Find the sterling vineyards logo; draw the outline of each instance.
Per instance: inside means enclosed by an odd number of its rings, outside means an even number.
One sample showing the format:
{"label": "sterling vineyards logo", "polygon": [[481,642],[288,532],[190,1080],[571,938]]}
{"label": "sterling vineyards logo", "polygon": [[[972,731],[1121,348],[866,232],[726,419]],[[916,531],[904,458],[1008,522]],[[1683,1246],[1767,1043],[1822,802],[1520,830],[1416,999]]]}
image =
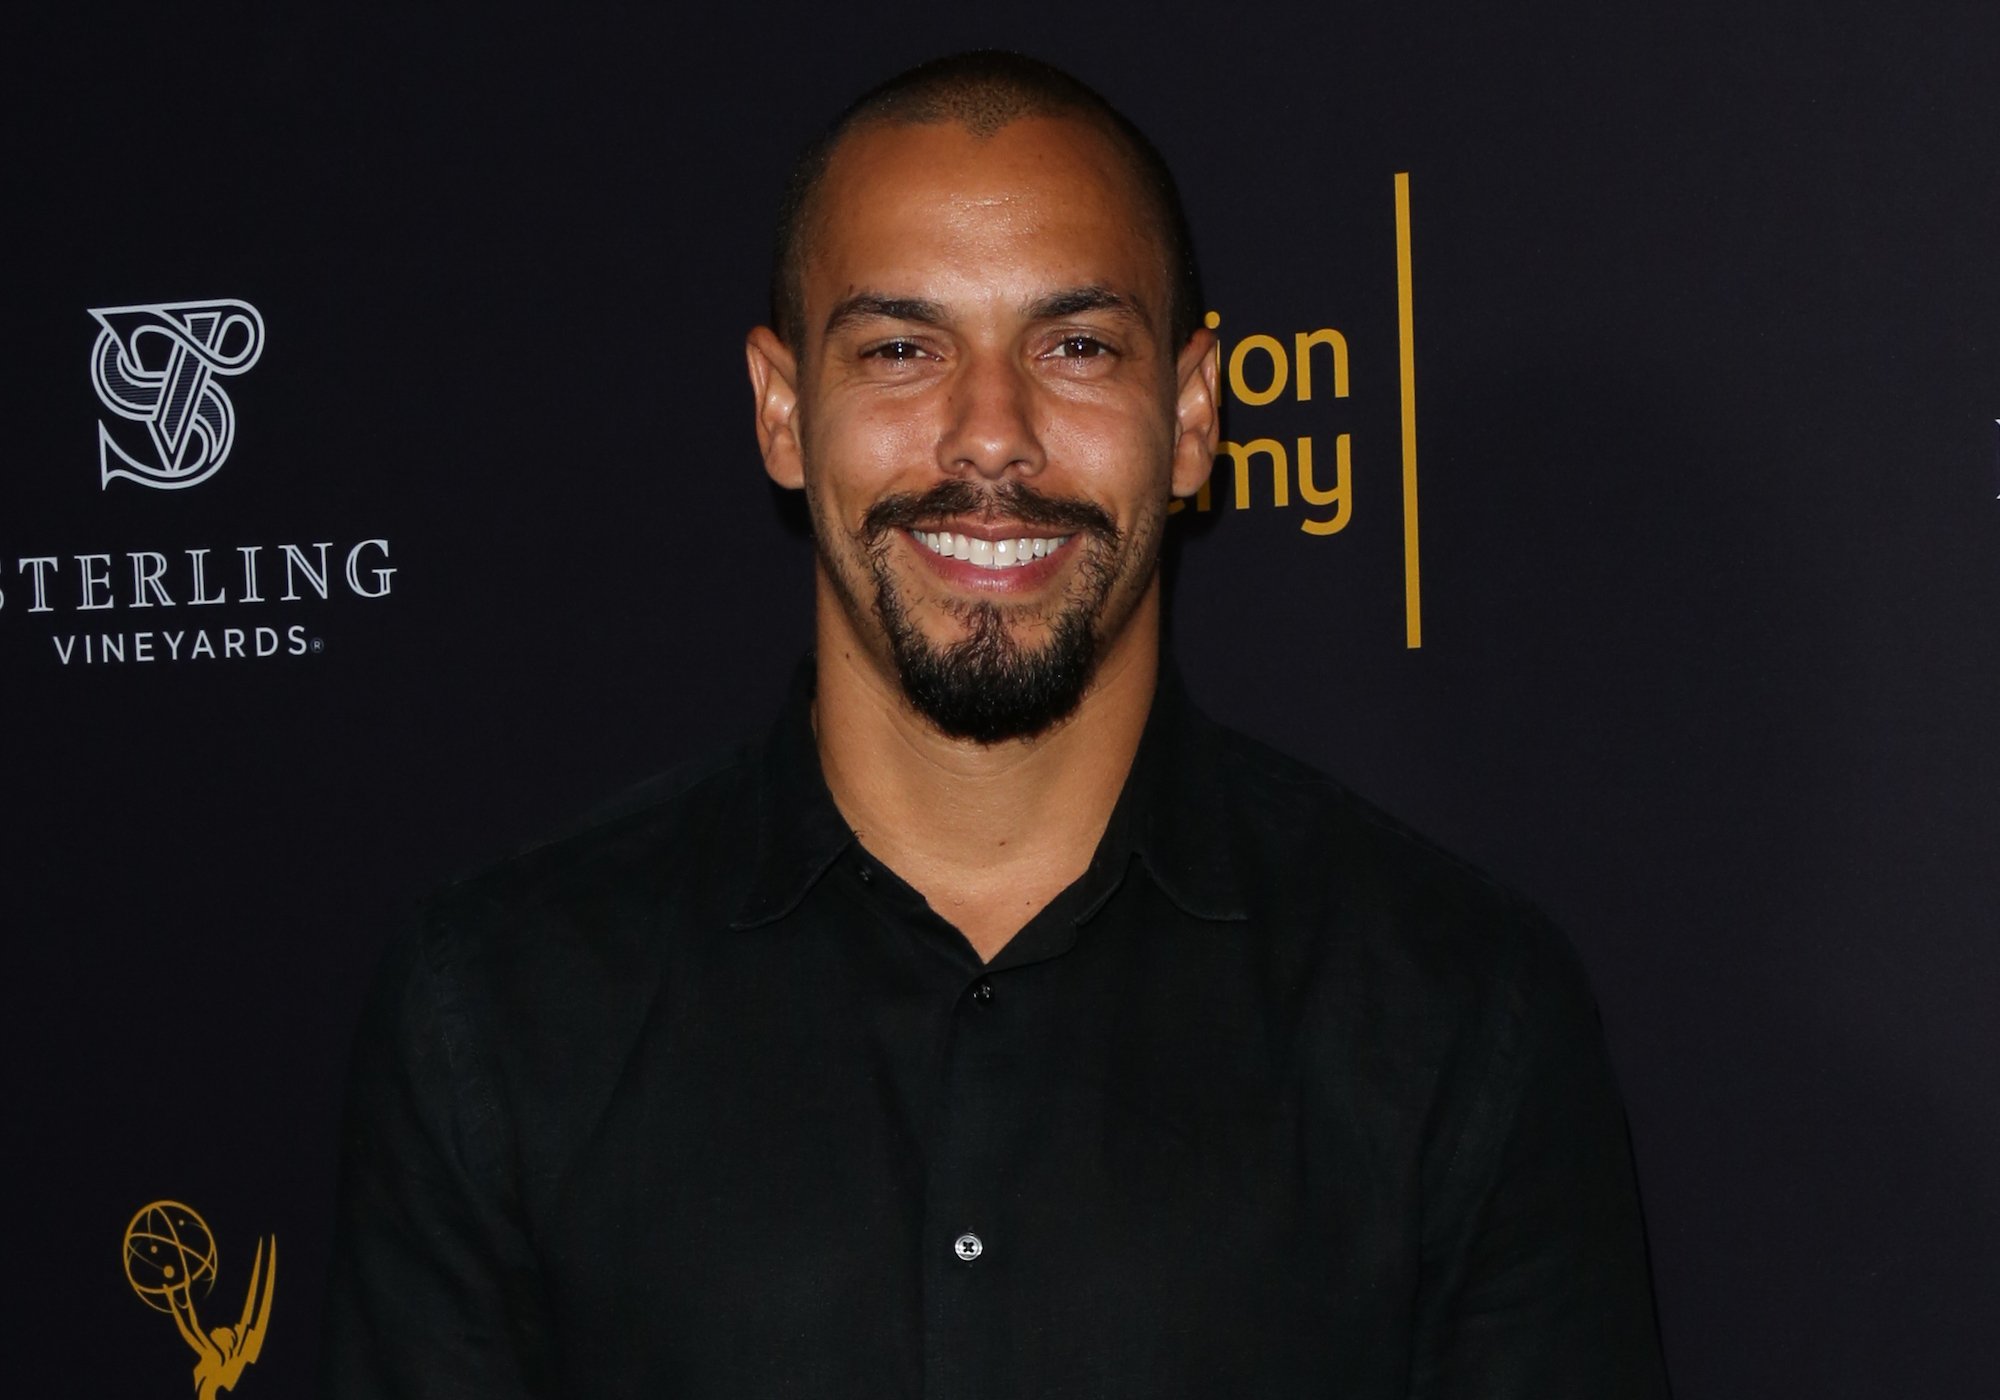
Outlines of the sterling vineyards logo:
{"label": "sterling vineyards logo", "polygon": [[265,343],[263,321],[256,308],[241,300],[165,303],[94,309],[90,313],[102,328],[91,353],[92,383],[103,406],[121,418],[144,424],[152,460],[142,460],[120,445],[107,423],[99,422],[100,483],[106,488],[119,477],[155,489],[185,489],[210,479],[227,460],[234,438],[234,408],[217,378],[243,375],[256,364]]}
{"label": "sterling vineyards logo", "polygon": [[[355,602],[371,607],[390,596],[396,569],[386,535],[339,539],[315,530],[292,534],[292,543],[245,542],[213,524],[179,540],[105,540],[94,531],[50,549],[12,551],[12,577],[0,576],[0,624],[11,614],[50,615],[52,653],[60,667],[246,661],[314,656],[328,649],[320,620]],[[235,409],[219,380],[243,375],[257,363],[266,342],[263,316],[246,301],[224,299],[97,308],[88,311],[99,329],[90,356],[91,383],[106,410],[144,431],[97,422],[100,491],[116,479],[159,490],[181,490],[211,480],[230,457],[235,438]]]}

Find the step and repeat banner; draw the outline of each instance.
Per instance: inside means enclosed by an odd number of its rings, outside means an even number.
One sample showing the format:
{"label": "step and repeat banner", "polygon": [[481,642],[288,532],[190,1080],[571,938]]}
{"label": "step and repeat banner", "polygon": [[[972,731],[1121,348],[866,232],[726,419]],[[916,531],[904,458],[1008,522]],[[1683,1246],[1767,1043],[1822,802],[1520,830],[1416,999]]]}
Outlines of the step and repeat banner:
{"label": "step and repeat banner", "polygon": [[375,15],[249,7],[47,7],[17,16],[7,54],[8,450],[0,481],[0,918],[7,932],[12,1382],[31,1393],[291,1397],[313,1392],[343,1077],[364,985],[416,899],[653,772],[763,727],[809,635],[810,553],[799,508],[761,474],[739,347],[764,310],[768,229],[790,157],[854,92],[931,53],[1001,44],[1070,66],[1148,129],[1182,178],[1222,348],[1227,440],[1209,488],[1175,514],[1167,562],[1173,647],[1208,710],[1321,766],[1549,909],[1590,965],[1631,1114],[1670,1363],[1683,1396],[1974,1396],[2000,1374],[2000,264],[2000,24],[1990,6],[1665,8],[1649,15],[1559,0],[1523,7],[1101,7],[955,18],[789,4],[700,15],[509,6]]}

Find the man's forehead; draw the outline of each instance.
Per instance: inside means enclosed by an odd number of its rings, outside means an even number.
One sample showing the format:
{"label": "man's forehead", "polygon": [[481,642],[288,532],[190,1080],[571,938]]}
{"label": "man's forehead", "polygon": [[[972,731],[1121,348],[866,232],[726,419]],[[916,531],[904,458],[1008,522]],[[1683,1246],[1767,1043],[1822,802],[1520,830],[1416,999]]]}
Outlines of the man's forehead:
{"label": "man's forehead", "polygon": [[850,134],[831,155],[816,215],[818,237],[837,236],[846,224],[875,222],[871,215],[948,205],[973,213],[1034,201],[1078,202],[1093,208],[1129,209],[1142,195],[1111,141],[1097,128],[1073,118],[1025,116],[986,135],[952,122],[916,124],[873,123]]}
{"label": "man's forehead", "polygon": [[[1077,261],[1137,259],[1148,284],[1165,265],[1146,216],[1144,190],[1111,138],[1089,121],[1063,116],[1024,116],[985,135],[950,121],[920,124],[873,123],[851,133],[831,155],[805,251],[809,285],[844,276],[851,266],[949,246],[968,256],[1000,251],[1039,235],[1049,255]],[[807,290],[812,301],[844,293],[820,284]]]}

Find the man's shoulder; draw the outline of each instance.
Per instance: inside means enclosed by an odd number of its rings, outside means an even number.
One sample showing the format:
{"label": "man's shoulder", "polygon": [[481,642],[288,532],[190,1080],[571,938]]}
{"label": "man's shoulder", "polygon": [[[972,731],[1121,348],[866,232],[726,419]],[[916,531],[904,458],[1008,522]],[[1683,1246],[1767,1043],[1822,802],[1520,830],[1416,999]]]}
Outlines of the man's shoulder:
{"label": "man's shoulder", "polygon": [[[670,970],[671,951],[660,930],[702,921],[728,905],[734,869],[726,854],[755,831],[745,788],[754,788],[754,744],[695,760],[634,786],[554,835],[433,893],[385,953],[358,1043],[378,1082],[423,1081],[443,1111],[465,1113],[463,1148],[476,1168],[499,1180],[552,1181],[574,1145],[608,1100],[622,1062],[644,1030]],[[516,1122],[539,1125],[513,1136]]]}
{"label": "man's shoulder", "polygon": [[1246,734],[1210,720],[1202,725],[1201,740],[1210,748],[1221,789],[1222,828],[1217,834],[1238,872],[1253,919],[1261,909],[1290,911],[1304,936],[1374,962],[1389,961],[1427,980],[1489,984],[1495,977],[1553,975],[1566,982],[1579,974],[1570,943],[1528,898],[1331,776]]}
{"label": "man's shoulder", "polygon": [[755,837],[754,785],[757,744],[746,742],[707,753],[631,785],[541,838],[441,888],[425,902],[425,922],[437,933],[485,931],[488,938],[509,930],[539,938],[587,935],[608,936],[652,923],[663,901],[703,897],[727,899],[726,885],[743,851]]}

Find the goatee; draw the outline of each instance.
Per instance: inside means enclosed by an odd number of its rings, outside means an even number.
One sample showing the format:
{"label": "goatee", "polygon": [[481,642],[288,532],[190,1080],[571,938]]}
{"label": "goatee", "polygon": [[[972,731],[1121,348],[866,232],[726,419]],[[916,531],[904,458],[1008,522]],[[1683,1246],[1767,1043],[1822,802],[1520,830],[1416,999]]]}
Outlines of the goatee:
{"label": "goatee", "polygon": [[[914,708],[946,735],[987,745],[1040,735],[1068,718],[1078,707],[1097,669],[1100,620],[1113,587],[1121,534],[1109,515],[1093,503],[1049,497],[1016,480],[989,488],[953,479],[924,492],[888,496],[873,506],[862,521],[861,542],[875,585],[874,608],[885,630],[905,693]],[[1040,646],[1024,647],[1012,633],[1005,604],[984,601],[955,603],[950,611],[966,625],[966,636],[945,646],[933,643],[908,616],[889,567],[889,534],[947,516],[1001,518],[1053,534],[1086,535],[1069,589]]]}

